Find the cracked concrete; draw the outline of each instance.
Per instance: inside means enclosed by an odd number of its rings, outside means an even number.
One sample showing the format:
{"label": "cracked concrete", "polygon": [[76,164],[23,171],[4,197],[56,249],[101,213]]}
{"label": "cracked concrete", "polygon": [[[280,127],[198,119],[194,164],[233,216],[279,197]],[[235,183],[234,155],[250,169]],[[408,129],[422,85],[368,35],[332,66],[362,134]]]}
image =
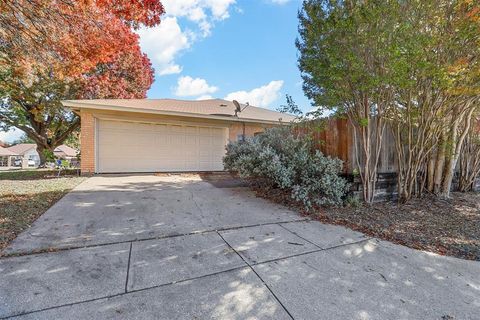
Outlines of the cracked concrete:
{"label": "cracked concrete", "polygon": [[[480,308],[480,263],[435,255],[369,238],[345,228],[308,221],[285,208],[254,197],[246,188],[218,188],[195,177],[142,175],[138,176],[102,176],[89,179],[55,205],[9,247],[6,252],[23,254],[0,259],[0,318],[35,319],[336,319],[477,319]],[[40,250],[52,247],[61,251],[32,254],[32,250]],[[68,248],[83,245],[89,247],[73,249]]]}

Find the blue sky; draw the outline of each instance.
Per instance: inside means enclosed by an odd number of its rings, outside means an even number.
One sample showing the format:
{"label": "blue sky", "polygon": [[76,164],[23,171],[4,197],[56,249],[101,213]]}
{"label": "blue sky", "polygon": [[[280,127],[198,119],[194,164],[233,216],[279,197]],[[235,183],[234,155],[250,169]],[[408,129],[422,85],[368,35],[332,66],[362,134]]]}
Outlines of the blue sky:
{"label": "blue sky", "polygon": [[[297,103],[306,111],[311,109],[309,101],[303,94],[300,73],[297,67],[297,51],[294,43],[297,36],[297,12],[301,5],[301,0],[162,0],[167,12],[159,26],[138,31],[142,49],[150,58],[155,69],[155,81],[148,93],[148,98],[167,98],[186,99],[219,98],[236,99],[243,103],[248,102],[252,105],[274,109],[285,102],[285,94],[290,94]],[[10,142],[20,137],[21,132],[17,130],[6,133],[0,131],[0,139]]]}
{"label": "blue sky", "polygon": [[142,48],[149,56],[156,70],[156,80],[148,94],[149,98],[168,98],[193,99],[213,97],[218,98],[235,98],[258,106],[274,108],[285,102],[285,94],[290,94],[298,104],[308,108],[309,104],[302,91],[300,74],[297,67],[297,51],[294,44],[297,33],[297,12],[301,4],[301,0],[258,0],[254,1],[212,0],[195,1],[189,0],[164,0],[167,13],[159,27],[140,31]]}

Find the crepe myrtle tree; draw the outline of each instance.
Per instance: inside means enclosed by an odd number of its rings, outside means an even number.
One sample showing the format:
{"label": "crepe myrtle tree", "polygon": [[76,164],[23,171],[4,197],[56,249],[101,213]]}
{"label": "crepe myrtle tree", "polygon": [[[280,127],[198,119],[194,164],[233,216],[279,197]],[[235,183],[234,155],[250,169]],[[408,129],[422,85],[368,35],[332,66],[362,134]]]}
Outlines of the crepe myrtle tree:
{"label": "crepe myrtle tree", "polygon": [[471,126],[469,132],[464,141],[463,149],[462,150],[459,161],[459,169],[458,190],[462,192],[474,191],[476,181],[480,176],[480,117],[476,116],[474,119],[475,124]]}
{"label": "crepe myrtle tree", "polygon": [[391,84],[395,91],[395,107],[389,115],[389,120],[394,133],[399,167],[398,172],[399,197],[403,201],[407,201],[414,196],[421,196],[424,189],[439,197],[446,198],[450,196],[454,174],[467,137],[474,123],[474,117],[480,101],[480,88],[478,62],[480,54],[480,12],[478,2],[461,0],[451,1],[425,0],[399,2],[397,17],[402,16],[395,21],[397,27],[394,34],[395,60],[385,67],[396,73],[396,79]]}
{"label": "crepe myrtle tree", "polygon": [[389,45],[389,35],[392,31],[393,26],[390,22],[390,8],[379,1],[357,1],[305,0],[299,15],[299,36],[296,42],[299,53],[298,64],[302,75],[304,92],[314,105],[319,107],[319,112],[330,110],[346,116],[352,126],[355,140],[357,169],[362,182],[364,202],[373,203],[377,178],[377,170],[380,157],[383,135],[386,126],[385,115],[392,104],[393,92],[388,83],[391,76],[384,67],[392,57],[392,49]]}
{"label": "crepe myrtle tree", "polygon": [[373,198],[383,134],[387,124],[394,137],[398,167],[397,171],[399,199],[405,202],[427,190],[440,197],[449,197],[454,173],[480,103],[479,59],[480,53],[480,9],[478,1],[464,0],[405,0],[374,0],[370,1],[350,0],[306,0],[299,15],[300,23],[297,45],[300,52],[299,65],[304,82],[303,89],[306,94],[316,105],[336,110],[347,115],[353,127],[358,149],[357,165],[362,182],[365,201],[371,202]]}

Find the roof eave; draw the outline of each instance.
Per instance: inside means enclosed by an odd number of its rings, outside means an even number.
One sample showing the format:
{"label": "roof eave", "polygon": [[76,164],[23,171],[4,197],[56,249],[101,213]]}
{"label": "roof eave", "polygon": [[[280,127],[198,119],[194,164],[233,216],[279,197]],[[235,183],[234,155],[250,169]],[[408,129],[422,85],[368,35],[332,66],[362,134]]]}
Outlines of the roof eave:
{"label": "roof eave", "polygon": [[227,117],[194,113],[169,111],[148,109],[144,108],[134,108],[122,106],[112,105],[101,105],[90,103],[81,102],[68,100],[60,101],[64,106],[68,107],[74,111],[78,111],[75,109],[93,109],[113,111],[134,112],[141,113],[154,114],[176,116],[180,116],[198,118],[217,120],[239,122],[247,122],[269,124],[281,124],[285,125],[290,123],[290,121],[281,121],[280,119],[276,121],[272,120],[256,119],[245,118],[231,117]]}
{"label": "roof eave", "polygon": [[22,156],[27,152],[35,148],[36,148],[36,144],[35,144],[30,147],[24,150],[21,151],[23,152],[15,152],[15,153],[8,148],[6,149],[8,150],[13,153],[14,153],[15,156]]}

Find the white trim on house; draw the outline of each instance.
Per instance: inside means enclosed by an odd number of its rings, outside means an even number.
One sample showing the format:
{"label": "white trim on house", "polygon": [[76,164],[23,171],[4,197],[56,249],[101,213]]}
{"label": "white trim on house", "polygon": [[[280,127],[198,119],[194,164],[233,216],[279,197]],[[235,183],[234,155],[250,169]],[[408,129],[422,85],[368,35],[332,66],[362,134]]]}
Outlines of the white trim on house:
{"label": "white trim on house", "polygon": [[120,116],[112,116],[93,113],[93,117],[96,119],[101,120],[113,121],[132,122],[138,123],[155,124],[177,124],[191,126],[207,127],[218,128],[225,128],[228,126],[226,125],[212,123],[198,122],[177,120],[163,119],[164,118],[157,119],[151,118],[147,119],[135,118],[127,119]]}
{"label": "white trim on house", "polygon": [[259,119],[243,118],[231,116],[224,116],[212,115],[188,112],[182,112],[162,110],[156,110],[148,108],[131,107],[111,105],[101,105],[93,103],[89,103],[76,101],[69,101],[67,100],[62,102],[63,105],[70,108],[75,111],[77,109],[87,109],[113,111],[130,112],[174,116],[197,118],[205,119],[218,120],[233,122],[246,122],[250,123],[273,124],[289,124],[289,122],[283,121],[276,121]]}
{"label": "white trim on house", "polygon": [[100,172],[98,170],[98,157],[99,159],[98,152],[98,130],[99,132],[98,127],[99,123],[98,118],[94,117],[93,116],[94,122],[94,126],[95,130],[94,131],[95,135],[94,142],[94,158],[95,156],[94,163],[94,172],[96,173]]}

